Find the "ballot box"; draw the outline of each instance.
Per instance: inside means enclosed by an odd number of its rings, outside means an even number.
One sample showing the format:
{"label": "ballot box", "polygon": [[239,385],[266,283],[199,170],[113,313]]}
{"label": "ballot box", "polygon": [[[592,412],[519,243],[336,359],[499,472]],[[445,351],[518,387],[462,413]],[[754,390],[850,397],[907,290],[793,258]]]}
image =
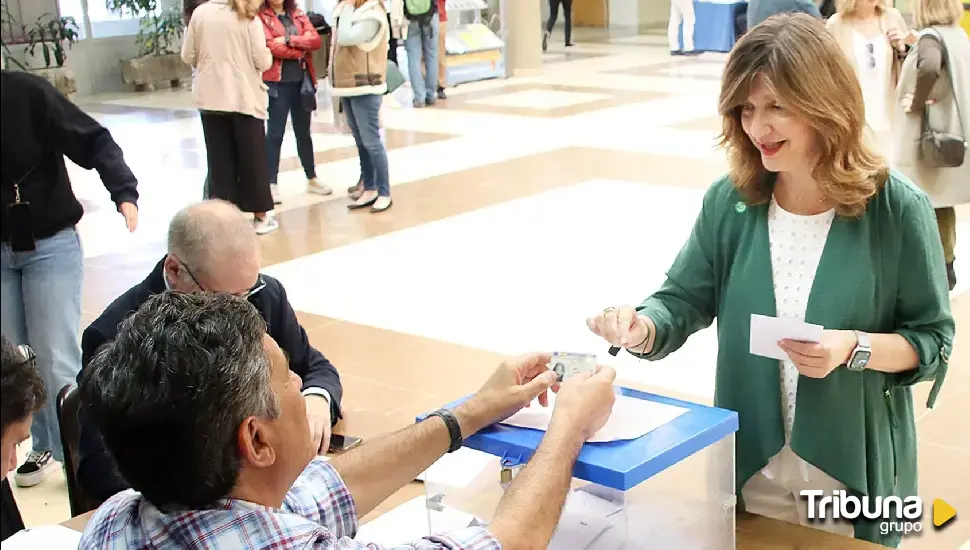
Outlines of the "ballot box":
{"label": "ballot box", "polygon": [[[607,426],[583,446],[573,471],[573,477],[562,516],[548,549],[591,550],[657,548],[719,550],[735,549],[735,436],[738,426],[737,413],[626,388],[618,388],[617,404]],[[507,489],[538,448],[545,432],[540,427],[529,427],[528,414],[540,415],[535,406],[526,409],[523,425],[497,424],[466,439],[463,448],[431,466],[424,474],[427,533],[442,533],[470,525],[488,525]],[[449,409],[461,404],[461,400],[444,406]]]}

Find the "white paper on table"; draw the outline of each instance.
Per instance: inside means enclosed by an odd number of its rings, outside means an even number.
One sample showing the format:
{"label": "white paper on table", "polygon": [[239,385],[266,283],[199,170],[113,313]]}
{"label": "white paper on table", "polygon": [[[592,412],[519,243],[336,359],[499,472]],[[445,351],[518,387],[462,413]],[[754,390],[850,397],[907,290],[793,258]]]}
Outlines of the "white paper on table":
{"label": "white paper on table", "polygon": [[[428,512],[425,495],[410,500],[398,506],[360,527],[354,539],[359,542],[379,544],[390,548],[412,542],[430,535]],[[442,511],[435,513],[435,528],[438,533],[467,528],[476,518],[472,515],[465,513],[445,505]]]}
{"label": "white paper on table", "polygon": [[[497,457],[467,447],[463,447],[452,453],[445,454],[434,463],[433,467],[429,469],[432,475],[431,483],[446,485],[451,487],[464,488],[471,484]],[[416,480],[428,482],[428,471],[420,473]]]}
{"label": "white paper on table", "polygon": [[[666,424],[687,412],[686,408],[621,395],[617,395],[611,415],[605,426],[586,441],[595,443],[636,439]],[[555,394],[549,394],[549,407],[542,407],[537,400],[502,423],[506,425],[545,431],[549,425],[555,404]]]}
{"label": "white paper on table", "polygon": [[751,314],[750,327],[750,354],[782,360],[788,359],[787,354],[778,346],[778,342],[785,339],[816,343],[820,342],[824,328],[819,325],[810,324],[791,319],[784,319],[755,314]]}
{"label": "white paper on table", "polygon": [[67,549],[76,550],[80,544],[82,532],[60,525],[53,525],[45,525],[21,531],[17,533],[3,542],[3,550],[35,550],[39,548],[53,550]]}

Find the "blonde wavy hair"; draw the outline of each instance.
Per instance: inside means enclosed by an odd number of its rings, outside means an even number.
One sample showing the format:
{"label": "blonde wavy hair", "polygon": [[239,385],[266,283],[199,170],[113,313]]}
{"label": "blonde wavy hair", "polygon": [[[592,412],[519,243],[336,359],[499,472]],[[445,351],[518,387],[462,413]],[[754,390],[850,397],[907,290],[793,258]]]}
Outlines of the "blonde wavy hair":
{"label": "blonde wavy hair", "polygon": [[256,17],[256,16],[264,5],[264,0],[232,0],[230,3],[231,8],[236,12],[241,19],[251,20]]}
{"label": "blonde wavy hair", "polygon": [[958,24],[964,15],[965,8],[962,0],[917,0],[913,5],[915,23],[918,28],[926,28],[936,26],[950,26]]}
{"label": "blonde wavy hair", "polygon": [[886,181],[889,171],[886,161],[876,153],[868,142],[863,99],[857,77],[847,58],[821,21],[809,15],[797,13],[773,16],[752,29],[741,38],[730,53],[723,74],[719,103],[722,127],[719,143],[727,152],[732,182],[749,204],[764,204],[771,198],[772,188],[759,151],[742,127],[741,108],[748,101],[753,83],[759,74],[789,112],[807,122],[815,131],[819,158],[813,170],[813,177],[826,197],[835,203],[837,214],[849,217],[859,216],[865,211],[868,201]]}
{"label": "blonde wavy hair", "polygon": [[[858,2],[863,0],[837,0],[836,5],[837,13],[843,14],[843,16],[851,16],[856,10]],[[876,9],[875,11],[877,16],[882,14],[889,10],[892,6],[888,0],[879,0],[876,5]]]}

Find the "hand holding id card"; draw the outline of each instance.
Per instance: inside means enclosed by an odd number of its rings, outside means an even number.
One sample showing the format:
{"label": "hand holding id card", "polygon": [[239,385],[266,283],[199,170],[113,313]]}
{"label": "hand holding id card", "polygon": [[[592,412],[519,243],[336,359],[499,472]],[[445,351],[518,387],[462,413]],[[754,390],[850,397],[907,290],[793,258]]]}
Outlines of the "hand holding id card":
{"label": "hand holding id card", "polygon": [[565,352],[553,352],[551,361],[547,366],[557,374],[557,382],[561,383],[570,377],[580,373],[587,372],[591,374],[595,374],[597,370],[597,358],[595,354],[589,354]]}

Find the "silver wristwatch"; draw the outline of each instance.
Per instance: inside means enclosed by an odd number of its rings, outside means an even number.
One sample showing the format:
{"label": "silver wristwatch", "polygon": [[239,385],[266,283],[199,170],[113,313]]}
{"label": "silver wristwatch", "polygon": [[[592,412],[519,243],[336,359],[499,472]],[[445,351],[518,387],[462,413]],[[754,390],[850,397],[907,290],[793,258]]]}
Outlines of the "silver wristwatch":
{"label": "silver wristwatch", "polygon": [[857,338],[857,344],[852,352],[846,365],[847,369],[854,371],[860,371],[865,370],[871,357],[871,346],[869,336],[867,333],[860,331],[854,331]]}

